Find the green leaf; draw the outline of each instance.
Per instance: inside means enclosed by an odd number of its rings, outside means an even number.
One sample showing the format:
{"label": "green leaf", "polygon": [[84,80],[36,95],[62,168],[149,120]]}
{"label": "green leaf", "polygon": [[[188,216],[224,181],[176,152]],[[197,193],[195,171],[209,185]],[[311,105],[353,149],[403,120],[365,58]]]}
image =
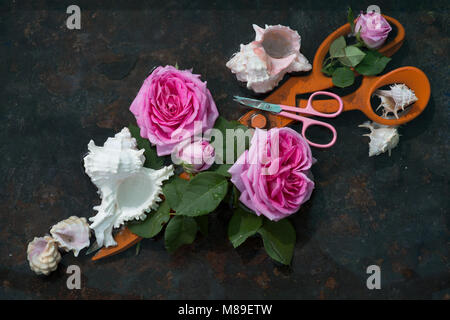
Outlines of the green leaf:
{"label": "green leaf", "polygon": [[285,219],[275,222],[269,220],[265,220],[263,226],[257,232],[262,236],[265,250],[271,258],[277,261],[286,265],[289,265],[292,259],[295,244],[296,240],[296,235],[295,230],[289,220]]}
{"label": "green leaf", "polygon": [[346,42],[344,37],[342,36],[340,36],[332,42],[329,49],[330,57],[336,57],[342,53],[342,51],[346,46]]}
{"label": "green leaf", "polygon": [[234,209],[234,213],[229,223],[228,228],[228,237],[232,244],[234,248],[238,247],[240,245],[249,237],[255,234],[262,225],[262,218],[253,213],[247,212],[240,208],[239,208],[235,210]]}
{"label": "green leaf", "polygon": [[201,216],[195,217],[196,223],[197,221],[198,230],[205,236],[209,235],[208,234],[208,215],[205,215]]}
{"label": "green leaf", "polygon": [[231,177],[231,174],[227,171],[233,166],[230,164],[222,164],[220,165],[216,165],[210,169],[212,171],[219,174],[224,176],[225,177]]}
{"label": "green leaf", "polygon": [[333,73],[332,78],[333,84],[337,86],[342,88],[350,86],[354,83],[354,77],[355,79],[354,73],[350,68],[346,67],[338,67]]}
{"label": "green leaf", "polygon": [[157,235],[162,229],[164,224],[168,222],[170,218],[170,208],[167,201],[163,201],[155,212],[148,214],[147,218],[143,221],[139,223],[132,223],[128,225],[128,227],[132,233],[133,233],[144,238],[151,238]]}
{"label": "green leaf", "polygon": [[186,189],[189,182],[183,179],[176,175],[171,177],[163,186],[162,190],[167,202],[168,202],[170,208],[176,211],[177,207],[180,203],[183,195]]}
{"label": "green leaf", "polygon": [[338,61],[336,60],[332,60],[332,61],[323,67],[322,70],[323,73],[329,76],[333,76],[332,75],[338,66],[340,65]]}
{"label": "green leaf", "polygon": [[180,203],[177,207],[176,212],[177,215],[192,216],[198,216],[210,213],[211,212],[216,209],[227,193],[228,187],[228,180],[223,176],[213,172],[201,172],[192,179],[189,182],[184,192]]}
{"label": "green leaf", "polygon": [[157,153],[156,148],[151,146],[149,140],[142,138],[140,134],[140,130],[137,126],[133,125],[129,125],[128,127],[132,136],[136,139],[138,149],[145,149],[144,155],[146,160],[145,161],[144,166],[149,168],[156,169],[160,169],[164,166],[163,157],[158,157]]}
{"label": "green leaf", "polygon": [[376,75],[382,72],[391,59],[391,58],[386,57],[377,51],[369,50],[361,63],[354,69],[360,74],[368,76]]}
{"label": "green leaf", "polygon": [[348,7],[347,16],[347,20],[351,27],[351,32],[354,33],[354,19],[355,21],[353,11],[351,7]]}
{"label": "green leaf", "polygon": [[173,252],[181,246],[185,244],[191,244],[195,239],[197,231],[197,224],[194,218],[182,216],[174,216],[170,221],[167,226],[165,232],[165,247],[169,252]]}
{"label": "green leaf", "polygon": [[355,67],[359,63],[362,61],[366,54],[358,48],[355,46],[349,46],[344,49],[344,53],[345,55],[341,57],[339,57],[339,61],[345,66],[351,67]]}

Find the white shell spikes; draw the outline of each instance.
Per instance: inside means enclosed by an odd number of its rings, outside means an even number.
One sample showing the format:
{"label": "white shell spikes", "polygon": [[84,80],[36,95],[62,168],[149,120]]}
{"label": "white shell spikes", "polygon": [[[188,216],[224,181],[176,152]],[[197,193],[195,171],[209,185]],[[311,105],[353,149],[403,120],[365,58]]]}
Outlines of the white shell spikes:
{"label": "white shell spikes", "polygon": [[94,230],[98,245],[107,247],[116,245],[112,235],[113,228],[118,228],[127,221],[134,220],[144,220],[147,212],[156,209],[161,200],[159,196],[162,192],[162,182],[173,175],[173,165],[167,166],[157,170],[143,167],[145,160],[144,149],[138,150],[136,141],[131,135],[129,130],[125,127],[112,138],[108,138],[103,146],[98,146],[91,140],[88,145],[89,152],[84,159],[85,171],[97,187],[102,201],[100,205],[93,208],[99,213],[89,219],[92,223],[89,227]]}

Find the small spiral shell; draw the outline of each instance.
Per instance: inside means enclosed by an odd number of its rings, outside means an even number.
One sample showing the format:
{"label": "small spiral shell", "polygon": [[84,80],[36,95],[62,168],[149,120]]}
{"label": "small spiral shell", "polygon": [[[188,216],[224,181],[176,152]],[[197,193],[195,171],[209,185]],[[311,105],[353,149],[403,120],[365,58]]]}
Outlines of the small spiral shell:
{"label": "small spiral shell", "polygon": [[61,260],[61,256],[58,250],[58,246],[56,242],[52,237],[48,236],[42,237],[35,237],[32,242],[28,243],[27,253],[27,257],[31,270],[38,274],[48,275],[53,271],[57,269],[58,264]]}

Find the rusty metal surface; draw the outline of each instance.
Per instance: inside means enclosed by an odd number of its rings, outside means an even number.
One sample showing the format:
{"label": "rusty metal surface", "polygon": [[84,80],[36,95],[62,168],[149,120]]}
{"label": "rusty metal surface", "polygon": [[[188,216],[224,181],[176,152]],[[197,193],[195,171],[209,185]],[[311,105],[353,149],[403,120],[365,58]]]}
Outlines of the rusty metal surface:
{"label": "rusty metal surface", "polygon": [[[367,119],[358,112],[345,113],[332,121],[340,137],[330,150],[312,150],[318,161],[313,170],[317,187],[311,199],[292,219],[298,235],[292,267],[281,267],[267,257],[259,238],[252,238],[235,251],[226,238],[226,224],[231,214],[222,206],[210,221],[210,236],[198,238],[194,245],[184,247],[172,256],[165,251],[162,239],[144,240],[137,257],[133,248],[103,261],[93,262],[82,253],[78,259],[66,253],[58,270],[45,279],[30,272],[26,259],[26,245],[33,237],[45,234],[53,224],[72,215],[93,216],[92,207],[99,203],[95,188],[84,173],[81,161],[91,138],[98,143],[134,120],[128,108],[145,77],[154,66],[177,63],[182,68],[192,68],[206,80],[222,115],[229,119],[237,119],[246,111],[232,102],[232,95],[249,95],[224,65],[241,43],[248,43],[254,35],[250,24],[284,24],[298,30],[302,37],[302,51],[311,62],[316,48],[328,33],[345,22],[345,8],[337,1],[328,6],[310,1],[292,4],[256,5],[252,2],[213,5],[194,2],[184,6],[171,1],[138,5],[82,5],[82,27],[80,31],[66,29],[65,24],[67,3],[40,1],[29,7],[3,1],[0,12],[1,78],[0,92],[2,124],[0,130],[0,299],[40,299],[139,298],[158,299],[193,298],[197,299],[228,298],[320,299],[353,298],[449,298],[449,171],[448,167],[449,143],[449,7],[446,1],[377,1],[383,10],[400,21],[406,29],[406,41],[387,69],[414,64],[430,77],[432,94],[428,108],[419,118],[401,128],[401,141],[390,157],[386,155],[369,158],[366,131],[356,126]],[[67,290],[65,269],[72,264],[80,265],[82,273],[82,290]],[[372,264],[381,265],[382,290],[366,289],[366,267]],[[352,1],[354,9],[367,7],[368,1]]]}

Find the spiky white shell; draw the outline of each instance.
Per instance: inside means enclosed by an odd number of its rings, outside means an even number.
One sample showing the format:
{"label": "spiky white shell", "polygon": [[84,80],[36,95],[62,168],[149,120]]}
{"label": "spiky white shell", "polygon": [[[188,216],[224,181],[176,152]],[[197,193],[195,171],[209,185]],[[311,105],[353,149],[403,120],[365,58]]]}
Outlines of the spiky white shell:
{"label": "spiky white shell", "polygon": [[256,25],[253,25],[256,35],[255,40],[247,45],[241,44],[239,52],[235,53],[226,65],[236,76],[238,80],[247,83],[247,88],[259,93],[267,92],[271,90],[276,86],[286,73],[304,71],[309,71],[312,67],[308,61],[300,52],[300,45],[301,39],[298,33],[288,27],[279,25],[273,26],[267,26],[263,29]]}
{"label": "spiky white shell", "polygon": [[369,148],[369,157],[381,154],[388,151],[389,155],[391,154],[391,150],[397,146],[399,142],[399,135],[396,126],[387,126],[368,121],[358,126],[370,129],[370,133],[364,135],[370,137]]}
{"label": "spiky white shell", "polygon": [[77,257],[80,251],[84,248],[88,247],[90,243],[89,236],[90,238],[90,230],[86,218],[83,217],[81,218],[74,216],[69,217],[69,218],[59,222],[51,228],[50,233],[55,241],[57,242],[60,248],[67,252],[73,251],[75,257]]}
{"label": "spiky white shell", "polygon": [[164,167],[159,170],[155,170],[143,167],[145,160],[144,149],[138,151],[136,141],[132,136],[127,128],[123,128],[121,132],[107,139],[104,146],[96,146],[92,140],[88,144],[89,153],[84,158],[85,171],[97,187],[102,201],[100,205],[93,208],[99,212],[88,220],[92,221],[90,228],[94,230],[98,246],[116,246],[112,234],[112,230],[121,226],[124,222],[132,220],[144,220],[147,212],[156,209],[161,200],[159,196],[162,192],[162,182],[173,175],[173,165]]}
{"label": "spiky white shell", "polygon": [[36,237],[28,244],[27,251],[27,257],[31,270],[38,274],[48,275],[53,271],[57,269],[58,264],[61,260],[61,256],[58,250],[58,246],[56,242],[52,237],[48,236],[42,237]]}
{"label": "spiky white shell", "polygon": [[374,94],[380,98],[381,102],[377,109],[383,108],[383,117],[387,116],[391,113],[398,119],[398,111],[404,111],[406,107],[412,104],[418,100],[418,99],[415,95],[414,91],[409,88],[404,84],[395,84],[390,87],[390,90],[377,90]]}

